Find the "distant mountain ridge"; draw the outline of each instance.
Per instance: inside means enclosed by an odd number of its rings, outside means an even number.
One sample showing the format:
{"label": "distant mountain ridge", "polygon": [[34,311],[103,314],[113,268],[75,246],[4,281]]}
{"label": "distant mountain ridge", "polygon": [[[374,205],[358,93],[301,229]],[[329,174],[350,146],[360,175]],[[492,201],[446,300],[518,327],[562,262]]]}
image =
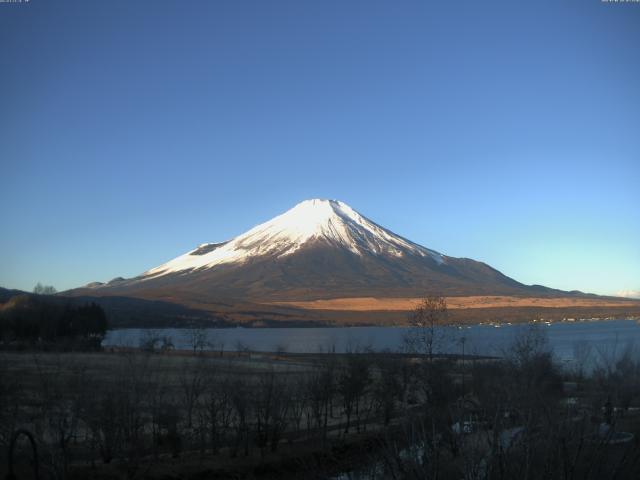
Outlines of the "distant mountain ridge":
{"label": "distant mountain ridge", "polygon": [[118,295],[167,300],[172,302],[196,305],[219,299],[239,299],[257,302],[368,296],[407,297],[434,294],[452,296],[471,295],[570,295],[569,293],[540,286],[526,286],[484,263],[470,259],[450,257],[410,241],[373,222],[346,204],[336,200],[311,199],[301,202],[286,212],[230,240],[218,243],[206,243],[180,256],[131,279],[117,278],[106,284],[98,283],[67,293],[99,296]]}

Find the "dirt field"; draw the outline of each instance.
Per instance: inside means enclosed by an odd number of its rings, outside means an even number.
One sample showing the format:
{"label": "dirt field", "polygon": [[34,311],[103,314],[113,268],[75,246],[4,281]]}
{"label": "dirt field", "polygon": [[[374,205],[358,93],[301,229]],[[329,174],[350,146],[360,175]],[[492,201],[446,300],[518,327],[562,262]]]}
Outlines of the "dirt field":
{"label": "dirt field", "polygon": [[[640,306],[640,301],[622,299],[600,298],[546,298],[499,296],[470,296],[466,297],[447,297],[447,305],[449,309],[479,309],[483,308],[528,307],[560,308],[575,307],[603,307]],[[275,305],[291,306],[311,310],[370,311],[411,311],[419,302],[421,298],[391,298],[355,297],[351,298],[290,302],[280,302]]]}

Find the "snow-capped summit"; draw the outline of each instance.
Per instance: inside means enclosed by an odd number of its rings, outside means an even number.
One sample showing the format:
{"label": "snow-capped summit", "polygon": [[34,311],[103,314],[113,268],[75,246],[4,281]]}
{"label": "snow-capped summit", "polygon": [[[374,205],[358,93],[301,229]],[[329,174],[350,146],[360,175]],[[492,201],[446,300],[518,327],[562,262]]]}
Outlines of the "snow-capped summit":
{"label": "snow-capped summit", "polygon": [[229,241],[216,244],[204,244],[189,252],[144,273],[144,277],[154,277],[182,271],[210,268],[227,263],[241,263],[265,255],[280,258],[291,254],[311,243],[319,242],[346,249],[357,255],[372,254],[400,257],[406,255],[429,256],[439,263],[443,263],[445,258],[439,253],[413,243],[383,228],[360,214],[344,202],[334,200],[312,199],[301,202],[286,212],[268,221]]}

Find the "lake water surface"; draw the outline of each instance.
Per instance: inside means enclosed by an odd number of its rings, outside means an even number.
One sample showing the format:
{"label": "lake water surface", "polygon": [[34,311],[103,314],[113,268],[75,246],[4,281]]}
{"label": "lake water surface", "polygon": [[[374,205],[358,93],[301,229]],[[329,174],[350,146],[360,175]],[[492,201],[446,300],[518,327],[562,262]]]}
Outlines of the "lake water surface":
{"label": "lake water surface", "polygon": [[[295,353],[311,353],[333,351],[340,353],[368,348],[377,351],[389,350],[398,351],[403,348],[405,338],[409,329],[405,327],[323,327],[319,328],[241,328],[205,329],[209,349],[231,351],[246,349],[268,352],[280,350]],[[543,323],[534,324],[536,329],[545,333],[557,359],[562,362],[570,362],[589,351],[592,358],[609,359],[619,355],[626,349],[640,347],[640,324],[636,320],[579,321],[547,324]],[[444,353],[462,353],[462,337],[466,354],[501,356],[505,350],[524,330],[532,328],[531,325],[504,325],[498,328],[490,325],[479,325],[444,329],[438,350]],[[150,331],[146,329],[118,329],[109,331],[103,343],[104,346],[122,346],[137,347],[151,334],[169,338],[177,349],[191,349],[191,329],[157,329]]]}

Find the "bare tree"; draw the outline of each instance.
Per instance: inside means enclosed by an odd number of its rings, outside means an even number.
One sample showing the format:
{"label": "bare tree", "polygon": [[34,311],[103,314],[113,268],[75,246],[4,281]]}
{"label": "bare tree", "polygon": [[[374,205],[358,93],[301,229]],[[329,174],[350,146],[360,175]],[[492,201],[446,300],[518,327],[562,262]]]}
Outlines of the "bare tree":
{"label": "bare tree", "polygon": [[592,356],[592,347],[590,343],[584,340],[580,341],[574,342],[573,347],[573,360],[574,366],[573,370],[578,380],[582,380],[588,368],[588,364]]}
{"label": "bare tree", "polygon": [[161,346],[163,342],[162,338],[159,332],[155,330],[151,329],[146,329],[143,334],[139,341],[139,348],[144,351],[150,353],[156,353]]}
{"label": "bare tree", "polygon": [[282,380],[278,378],[275,372],[272,370],[268,372],[260,375],[256,389],[257,393],[255,399],[253,412],[255,420],[255,427],[256,441],[263,457],[265,446],[270,446],[271,451],[275,452],[283,432],[287,424],[287,415],[289,406],[288,393],[286,385]]}
{"label": "bare tree", "polygon": [[552,352],[546,331],[539,324],[530,324],[518,330],[512,342],[504,352],[505,358],[516,366],[521,367],[542,356],[551,356]]}
{"label": "bare tree", "polygon": [[232,384],[227,376],[223,377],[212,371],[208,371],[205,396],[205,407],[203,411],[209,435],[211,450],[213,454],[217,454],[220,447],[230,429],[233,415],[232,394]]}
{"label": "bare tree", "polygon": [[52,295],[56,293],[57,293],[57,291],[54,286],[46,285],[42,285],[39,281],[34,288],[33,293],[40,295]]}
{"label": "bare tree", "polygon": [[200,397],[204,394],[205,388],[205,377],[202,363],[198,362],[195,366],[192,362],[185,360],[183,364],[179,380],[181,388],[182,398],[182,405],[186,413],[187,423],[187,428],[191,429],[193,425],[193,415],[194,409],[199,401]]}
{"label": "bare tree", "polygon": [[67,478],[71,458],[70,445],[77,433],[81,412],[81,408],[84,403],[83,397],[86,392],[85,383],[85,365],[65,362],[63,357],[57,356],[53,364],[44,366],[37,357],[34,357],[39,376],[38,401],[41,410],[40,417],[43,421],[40,427],[40,434],[43,439],[52,438],[53,442],[40,442],[48,446],[45,457],[48,462],[53,474],[59,478]]}
{"label": "bare tree", "polygon": [[115,458],[122,440],[122,432],[120,424],[120,402],[121,396],[109,385],[99,380],[90,380],[88,384],[90,395],[81,412],[81,418],[89,430],[91,449],[96,450],[103,463],[108,464]]}
{"label": "bare tree", "polygon": [[310,376],[307,384],[308,388],[308,395],[310,411],[312,417],[315,423],[315,427],[321,431],[323,440],[326,439],[330,408],[335,389],[335,364],[332,359],[321,364]]}
{"label": "bare tree", "polygon": [[395,412],[397,402],[403,400],[402,367],[397,360],[387,357],[380,357],[377,362],[378,375],[373,388],[373,397],[376,403],[375,407],[378,413],[382,415],[385,427],[389,424]]}
{"label": "bare tree", "polygon": [[231,456],[236,458],[239,448],[243,448],[245,457],[249,455],[250,447],[250,420],[252,413],[253,404],[254,406],[252,391],[245,378],[237,377],[231,384],[231,404],[233,408],[233,417],[232,422],[235,432],[235,439],[234,444],[231,450]]}
{"label": "bare tree", "polygon": [[448,323],[448,315],[446,298],[441,296],[428,296],[421,301],[410,314],[408,320],[410,328],[404,339],[406,347],[410,352],[419,353],[427,356],[430,362],[433,360],[434,353],[438,350],[445,338],[445,334],[442,328]]}
{"label": "bare tree", "polygon": [[145,428],[148,422],[149,403],[149,396],[151,392],[149,386],[157,382],[153,375],[153,370],[150,364],[151,357],[147,355],[128,355],[120,366],[112,394],[116,397],[117,408],[116,413],[121,432],[121,442],[120,447],[122,451],[124,463],[128,477],[133,477],[139,472],[145,448],[144,439]]}
{"label": "bare tree", "polygon": [[360,354],[353,353],[347,355],[345,360],[346,364],[342,367],[338,383],[338,390],[342,398],[344,411],[346,418],[345,433],[349,432],[352,416],[355,414],[358,432],[360,428],[359,418],[361,402],[370,380],[370,373],[368,363]]}
{"label": "bare tree", "polygon": [[199,327],[189,329],[188,333],[189,343],[192,348],[194,356],[197,353],[202,353],[209,345],[207,334],[207,330],[203,328]]}
{"label": "bare tree", "polygon": [[296,433],[300,433],[303,415],[308,407],[308,399],[309,391],[306,376],[296,376],[293,380],[293,382],[290,388],[290,395],[291,407],[290,405],[291,418],[295,427]]}
{"label": "bare tree", "polygon": [[0,447],[6,447],[8,448],[12,434],[17,427],[19,419],[19,414],[22,402],[21,396],[22,390],[22,386],[17,378],[10,375],[7,362],[5,358],[0,358]]}
{"label": "bare tree", "polygon": [[224,337],[219,331],[214,331],[211,330],[207,331],[208,337],[208,346],[213,350],[218,351],[220,357],[222,357],[224,353],[225,342]]}

